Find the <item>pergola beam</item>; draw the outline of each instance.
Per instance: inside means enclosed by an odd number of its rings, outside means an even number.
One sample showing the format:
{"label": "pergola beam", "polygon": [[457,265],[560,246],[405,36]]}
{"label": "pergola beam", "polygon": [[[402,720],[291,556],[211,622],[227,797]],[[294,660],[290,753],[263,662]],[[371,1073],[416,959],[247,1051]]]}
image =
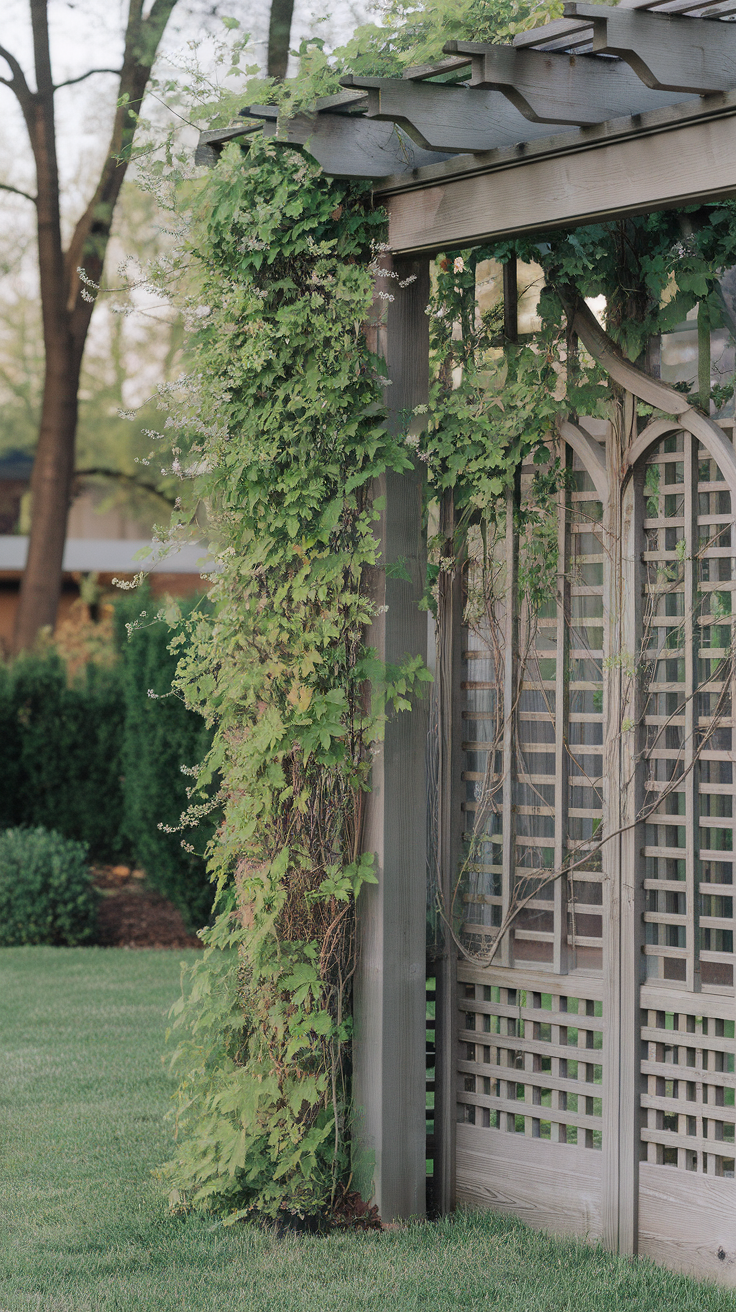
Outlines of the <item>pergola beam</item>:
{"label": "pergola beam", "polygon": [[734,86],[736,62],[736,32],[730,23],[704,21],[699,19],[574,2],[565,4],[565,16],[587,19],[593,26],[593,52],[620,56],[650,88],[706,95]]}
{"label": "pergola beam", "polygon": [[410,174],[422,167],[448,158],[447,154],[423,149],[395,124],[372,120],[362,116],[330,111],[296,114],[284,125],[280,125],[277,106],[250,106],[248,114],[262,120],[264,136],[276,138],[282,145],[305,148],[330,176],[379,180],[389,176]]}
{"label": "pergola beam", "polygon": [[471,89],[494,89],[503,93],[526,118],[536,122],[586,126],[627,115],[642,113],[683,101],[683,92],[654,91],[644,84],[633,69],[615,59],[606,60],[587,56],[575,57],[565,53],[548,54],[535,50],[518,50],[513,47],[454,41],[443,47],[447,52],[470,56],[472,62]]}
{"label": "pergola beam", "polygon": [[476,152],[510,145],[548,135],[549,129],[544,125],[529,122],[503,94],[493,90],[475,91],[465,88],[392,78],[362,77],[350,75],[340,80],[343,86],[364,89],[368,94],[367,118],[398,123],[417,143],[425,148],[450,152]]}
{"label": "pergola beam", "polygon": [[485,159],[462,157],[376,189],[376,194],[389,209],[389,240],[392,250],[402,254],[451,250],[527,232],[540,232],[600,222],[644,212],[736,197],[736,92],[710,98],[708,114],[686,106],[546,139],[537,146],[489,153]]}

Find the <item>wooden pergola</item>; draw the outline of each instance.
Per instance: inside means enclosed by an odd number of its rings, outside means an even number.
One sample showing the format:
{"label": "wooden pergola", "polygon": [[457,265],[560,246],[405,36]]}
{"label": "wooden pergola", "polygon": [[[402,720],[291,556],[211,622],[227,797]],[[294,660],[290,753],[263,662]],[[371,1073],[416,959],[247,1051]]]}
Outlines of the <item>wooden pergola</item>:
{"label": "wooden pergola", "polygon": [[[701,964],[700,887],[716,896],[701,872],[715,863],[698,835],[700,809],[711,795],[685,788],[684,912],[646,916],[644,863],[678,859],[666,846],[648,845],[635,820],[643,783],[613,785],[629,767],[621,758],[640,749],[609,741],[602,817],[621,837],[607,846],[602,875],[602,970],[575,966],[563,907],[548,935],[549,960],[514,958],[514,946],[487,972],[460,963],[449,942],[437,971],[436,1202],[449,1211],[457,1198],[516,1211],[539,1224],[600,1237],[611,1249],[645,1252],[665,1262],[736,1284],[736,1183],[733,1178],[734,1035],[733,950],[721,977]],[[392,381],[387,397],[392,422],[427,399],[429,260],[436,254],[518,234],[542,232],[736,196],[736,18],[735,0],[648,0],[614,7],[568,2],[563,19],[517,37],[513,46],[450,42],[440,64],[407,70],[403,78],[345,77],[343,91],[281,125],[275,106],[249,106],[242,122],[226,131],[202,134],[200,162],[226,142],[260,130],[288,145],[306,148],[329,176],[372,179],[375,198],[389,212],[388,265],[402,280],[414,279],[389,305],[378,343]],[[381,882],[360,894],[360,963],[356,982],[355,1098],[360,1120],[355,1175],[372,1189],[384,1219],[422,1215],[425,1209],[427,709],[420,705],[388,726],[384,747],[374,766],[365,848],[377,853]],[[639,432],[634,417],[622,459],[601,427],[560,417],[560,435],[601,507],[603,714],[591,713],[606,742],[606,718],[629,697],[616,670],[605,671],[603,654],[638,641],[646,583],[639,580],[639,561],[673,557],[651,544],[665,523],[690,543],[704,526],[730,523],[731,513],[702,512],[703,496],[736,497],[736,458],[731,433],[693,409],[688,400],[610,354],[584,312],[574,325],[586,345],[631,395],[673,415]],[[417,608],[425,577],[420,475],[385,475],[381,542],[385,562],[403,559],[411,579],[383,576],[377,599],[383,608],[371,640],[387,663],[410,653],[427,658],[427,616]],[[448,886],[456,869],[464,828],[459,782],[463,771],[465,689],[474,686],[467,637],[461,634],[459,580],[448,577],[436,686],[440,706],[439,859]],[[601,1037],[602,1152],[581,1146],[596,1143],[591,1114],[570,1113],[568,1057],[563,1053],[571,1027],[562,1014],[574,993],[589,1021],[574,1021],[592,1049]],[[520,1081],[527,1080],[524,1134],[499,1134],[513,1114],[503,1079],[517,1015],[523,1047]],[[685,478],[684,502],[662,503],[660,519],[645,508],[644,479],[652,465]],[[567,802],[562,727],[556,727],[557,769],[547,782],[558,789],[550,811],[562,853]],[[513,870],[515,821],[510,788],[505,792],[502,860],[504,878]],[[553,1131],[549,1143],[538,1135],[543,1113],[533,1114],[542,1071],[551,1089]],[[683,657],[690,698],[699,687],[694,673],[695,625]],[[666,922],[686,945],[671,947],[644,928]],[[710,482],[698,482],[698,459],[712,462]],[[726,764],[736,759],[731,746],[710,755]],[[558,672],[567,640],[557,626]],[[465,1095],[458,1081],[463,1071],[477,1092]],[[642,965],[655,958],[659,972],[642,978]],[[630,599],[617,610],[605,589]],[[513,579],[514,541],[508,541],[509,580]],[[664,892],[676,892],[671,875],[662,876]],[[692,569],[682,585],[686,613]],[[513,689],[498,685],[510,707]],[[507,644],[514,651],[513,614]]]}

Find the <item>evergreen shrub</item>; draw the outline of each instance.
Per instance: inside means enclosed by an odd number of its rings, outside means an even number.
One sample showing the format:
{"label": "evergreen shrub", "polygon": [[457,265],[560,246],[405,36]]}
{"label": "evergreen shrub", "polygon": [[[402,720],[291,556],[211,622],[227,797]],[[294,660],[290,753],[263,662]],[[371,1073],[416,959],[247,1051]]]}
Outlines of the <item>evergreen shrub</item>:
{"label": "evergreen shrub", "polygon": [[[181,767],[191,770],[202,761],[210,749],[212,734],[199,714],[186,707],[181,697],[171,691],[178,658],[168,650],[172,635],[166,623],[141,622],[138,617],[151,615],[149,591],[143,586],[118,603],[115,610],[116,639],[120,654],[120,687],[124,725],[121,758],[122,788],[122,819],[120,839],[146,871],[153,886],[179,907],[192,930],[206,924],[214,896],[202,857],[183,845],[179,821],[189,802],[187,788],[191,780]],[[211,819],[197,828],[196,849],[203,851],[212,831]],[[204,602],[196,597],[181,600],[177,608],[185,618]]]}
{"label": "evergreen shrub", "polygon": [[[182,833],[173,831],[188,804],[187,779],[180,766],[195,767],[207,753],[212,737],[199,714],[187,708],[170,690],[177,659],[167,651],[171,634],[165,623],[141,623],[138,616],[150,606],[150,592],[145,588],[120,599],[115,608],[116,654],[104,665],[91,660],[72,679],[59,652],[53,647],[25,654],[8,664],[0,664],[0,828],[43,828],[85,845],[93,862],[133,864],[145,868],[150,884],[179,907],[189,925],[196,929],[206,923],[213,898],[203,859],[181,846]],[[197,599],[189,599],[180,606],[185,615],[191,613]],[[203,850],[212,826],[196,842]],[[129,640],[125,622],[134,626]]]}
{"label": "evergreen shrub", "polygon": [[87,845],[93,859],[112,862],[126,858],[125,848],[121,841],[123,813],[121,749],[124,731],[124,711],[121,694],[121,671],[119,666],[103,667],[92,662],[69,684],[65,662],[53,649],[21,656],[13,664],[0,668],[0,826],[42,827]]}
{"label": "evergreen shrub", "polygon": [[12,828],[0,833],[0,947],[38,944],[74,946],[91,942],[95,939],[97,897],[91,882],[86,845],[66,838],[56,832],[38,827],[34,829]]}

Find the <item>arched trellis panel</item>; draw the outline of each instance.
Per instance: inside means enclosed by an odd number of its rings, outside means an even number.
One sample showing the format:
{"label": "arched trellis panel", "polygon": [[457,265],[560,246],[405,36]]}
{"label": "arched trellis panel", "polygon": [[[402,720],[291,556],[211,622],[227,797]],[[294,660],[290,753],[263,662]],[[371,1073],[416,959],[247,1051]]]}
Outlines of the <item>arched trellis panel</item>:
{"label": "arched trellis panel", "polygon": [[[731,540],[731,501],[736,492],[736,462],[731,433],[690,407],[680,395],[615,358],[616,381],[652,404],[678,406],[679,414],[654,420],[628,443],[599,422],[559,420],[573,484],[559,493],[557,606],[537,620],[533,636],[522,612],[515,623],[507,607],[500,630],[506,646],[484,640],[482,616],[469,614],[462,642],[463,771],[455,796],[464,816],[466,877],[465,932],[471,951],[459,960],[455,1069],[458,1199],[500,1207],[543,1225],[602,1238],[607,1245],[734,1283],[734,1113],[733,867],[730,852],[734,782],[731,598],[736,582],[736,543]],[[521,877],[531,887],[530,868],[540,884],[487,966],[482,955],[504,923]],[[624,398],[620,414],[634,427],[635,406]],[[495,805],[489,809],[483,794],[493,770]],[[575,866],[544,889],[541,875]],[[502,740],[494,742],[486,727],[503,721]],[[506,561],[520,549],[507,540]],[[578,335],[594,337],[585,321]]]}

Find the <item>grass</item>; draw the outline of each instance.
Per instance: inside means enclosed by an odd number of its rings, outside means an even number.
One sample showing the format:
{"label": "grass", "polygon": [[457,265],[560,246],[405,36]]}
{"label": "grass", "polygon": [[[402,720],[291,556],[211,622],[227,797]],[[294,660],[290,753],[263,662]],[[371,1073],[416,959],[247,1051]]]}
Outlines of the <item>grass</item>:
{"label": "grass", "polygon": [[437,1225],[417,1225],[384,1234],[280,1239],[239,1226],[229,1231],[206,1217],[171,1218],[151,1170],[168,1154],[167,1129],[161,1124],[170,1089],[161,1061],[167,1008],[178,992],[178,962],[192,953],[80,949],[21,948],[0,950],[0,1312],[284,1312],[460,1312],[663,1312],[735,1312],[735,1295],[660,1270],[648,1263],[621,1260],[582,1244],[556,1241],[488,1213],[467,1214]]}

